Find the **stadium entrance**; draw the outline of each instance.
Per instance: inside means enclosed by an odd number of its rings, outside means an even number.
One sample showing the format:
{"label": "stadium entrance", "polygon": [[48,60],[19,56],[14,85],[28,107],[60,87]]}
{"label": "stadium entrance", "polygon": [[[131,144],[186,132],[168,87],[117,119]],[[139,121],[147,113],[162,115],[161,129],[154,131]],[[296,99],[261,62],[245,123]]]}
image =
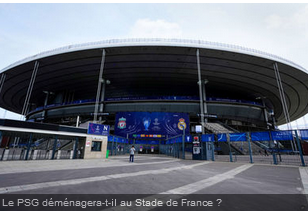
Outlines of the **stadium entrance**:
{"label": "stadium entrance", "polygon": [[136,150],[138,154],[160,154],[160,149],[161,141],[159,140],[135,140],[135,144],[134,145]]}

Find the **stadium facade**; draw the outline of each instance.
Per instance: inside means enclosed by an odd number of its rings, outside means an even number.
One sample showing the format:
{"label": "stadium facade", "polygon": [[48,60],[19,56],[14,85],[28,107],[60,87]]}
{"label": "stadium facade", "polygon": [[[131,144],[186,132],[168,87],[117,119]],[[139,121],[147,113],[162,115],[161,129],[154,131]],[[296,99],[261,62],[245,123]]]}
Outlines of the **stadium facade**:
{"label": "stadium facade", "polygon": [[[308,112],[308,73],[304,68],[290,61],[274,55],[251,49],[237,46],[197,40],[169,39],[115,39],[69,46],[41,53],[17,62],[1,70],[0,85],[0,107],[24,115],[27,122],[0,120],[1,141],[0,146],[0,160],[26,159],[104,158],[108,150],[113,154],[128,153],[129,144],[139,144],[138,153],[161,153],[175,156],[185,158],[185,152],[193,152],[193,159],[214,159],[215,155],[229,155],[232,162],[232,153],[251,156],[266,150],[273,152],[297,153],[301,146],[304,150],[308,148],[306,142],[308,130],[301,131],[301,142],[293,135],[292,131],[275,131],[277,126],[299,118]],[[100,137],[105,130],[112,135]]]}
{"label": "stadium facade", "polygon": [[73,125],[77,123],[84,123],[93,119],[111,126],[112,132],[115,128],[117,112],[147,112],[180,113],[188,114],[190,131],[195,131],[195,127],[203,120],[210,122],[220,122],[241,130],[266,129],[300,118],[308,112],[308,100],[305,96],[308,92],[308,79],[307,70],[292,62],[277,56],[252,49],[236,46],[196,40],[168,39],[115,39],[105,41],[69,46],[41,53],[17,62],[1,70],[0,106],[8,110],[25,115],[27,120],[46,123]]}

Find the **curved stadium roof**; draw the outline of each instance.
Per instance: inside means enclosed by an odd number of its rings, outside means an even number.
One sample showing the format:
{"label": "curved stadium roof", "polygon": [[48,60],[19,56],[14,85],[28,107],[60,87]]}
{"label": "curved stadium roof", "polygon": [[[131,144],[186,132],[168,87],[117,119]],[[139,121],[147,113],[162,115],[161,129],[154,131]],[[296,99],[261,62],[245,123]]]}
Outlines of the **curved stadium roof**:
{"label": "curved stadium roof", "polygon": [[59,91],[69,88],[75,91],[81,98],[85,98],[89,94],[96,94],[98,74],[100,68],[102,49],[106,49],[106,58],[104,70],[104,74],[112,83],[108,91],[115,94],[120,88],[130,90],[135,87],[145,87],[162,89],[175,88],[186,88],[195,87],[198,80],[196,58],[196,49],[200,49],[200,60],[203,79],[208,79],[207,91],[226,91],[227,93],[250,98],[265,97],[266,105],[275,109],[275,114],[279,124],[285,123],[276,79],[273,67],[273,63],[277,61],[291,119],[292,121],[308,113],[308,100],[306,96],[308,92],[308,75],[306,69],[290,61],[277,56],[256,50],[237,46],[197,40],[173,39],[114,39],[102,41],[68,46],[45,52],[32,56],[17,62],[1,70],[2,73],[6,73],[6,79],[0,95],[0,106],[20,114],[36,59],[40,64],[30,102],[39,104],[44,98],[42,91]]}

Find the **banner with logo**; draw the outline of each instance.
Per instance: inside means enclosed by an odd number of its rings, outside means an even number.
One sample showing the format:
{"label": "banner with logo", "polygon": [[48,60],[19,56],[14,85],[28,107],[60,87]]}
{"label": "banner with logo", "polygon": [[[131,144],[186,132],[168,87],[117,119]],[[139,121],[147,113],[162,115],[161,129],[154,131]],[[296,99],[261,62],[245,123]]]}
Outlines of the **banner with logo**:
{"label": "banner with logo", "polygon": [[293,136],[292,137],[292,132],[291,130],[287,130],[285,131],[272,131],[271,134],[273,140],[292,140]]}
{"label": "banner with logo", "polygon": [[185,113],[179,113],[149,112],[119,112],[116,114],[115,129],[115,134],[123,137],[136,138],[151,138],[155,139],[166,138],[166,136],[170,137],[183,134],[183,129],[185,129],[185,134],[189,134],[189,115]]}
{"label": "banner with logo", "polygon": [[110,129],[109,125],[105,125],[92,123],[89,123],[88,130],[87,134],[98,135],[102,135],[107,136],[109,135],[109,131]]}

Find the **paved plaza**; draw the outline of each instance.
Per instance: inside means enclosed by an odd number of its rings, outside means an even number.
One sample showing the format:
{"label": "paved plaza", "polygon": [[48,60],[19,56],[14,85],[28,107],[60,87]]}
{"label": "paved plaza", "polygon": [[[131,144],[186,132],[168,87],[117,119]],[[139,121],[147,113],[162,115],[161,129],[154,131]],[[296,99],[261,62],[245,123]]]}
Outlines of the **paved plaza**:
{"label": "paved plaza", "polygon": [[134,163],[130,163],[127,156],[113,156],[108,159],[100,160],[96,159],[90,160],[75,160],[9,161],[0,163],[0,193],[3,194],[147,194],[145,195],[166,194],[186,195],[195,194],[290,194],[308,194],[308,167],[284,166],[240,163],[182,160],[165,156],[137,155]]}

